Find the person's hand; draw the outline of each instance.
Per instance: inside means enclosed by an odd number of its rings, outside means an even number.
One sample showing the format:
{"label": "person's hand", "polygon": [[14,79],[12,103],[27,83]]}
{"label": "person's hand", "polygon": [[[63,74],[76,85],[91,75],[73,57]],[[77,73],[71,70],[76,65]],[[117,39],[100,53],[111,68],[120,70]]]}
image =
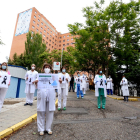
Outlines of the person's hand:
{"label": "person's hand", "polygon": [[0,76],[1,78],[1,74]]}
{"label": "person's hand", "polygon": [[68,81],[68,78],[65,79]]}
{"label": "person's hand", "polygon": [[10,83],[7,85],[10,86]]}
{"label": "person's hand", "polygon": [[59,82],[62,83],[62,79],[60,77]]}
{"label": "person's hand", "polygon": [[28,77],[25,79],[28,80]]}
{"label": "person's hand", "polygon": [[38,83],[38,80],[36,80],[32,83],[35,84],[33,83]]}

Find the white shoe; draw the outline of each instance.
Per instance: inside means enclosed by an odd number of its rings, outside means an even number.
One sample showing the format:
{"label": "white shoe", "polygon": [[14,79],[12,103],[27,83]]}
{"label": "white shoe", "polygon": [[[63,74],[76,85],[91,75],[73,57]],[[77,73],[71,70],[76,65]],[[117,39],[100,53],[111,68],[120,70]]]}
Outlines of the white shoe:
{"label": "white shoe", "polygon": [[52,135],[52,131],[50,129],[48,132],[49,135]]}
{"label": "white shoe", "polygon": [[44,133],[42,130],[40,133],[41,136],[45,134]]}

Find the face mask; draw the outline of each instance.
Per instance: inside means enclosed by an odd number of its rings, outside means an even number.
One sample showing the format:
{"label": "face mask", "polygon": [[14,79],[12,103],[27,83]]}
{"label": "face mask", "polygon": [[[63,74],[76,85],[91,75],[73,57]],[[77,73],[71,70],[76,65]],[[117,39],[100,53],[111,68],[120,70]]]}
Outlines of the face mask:
{"label": "face mask", "polygon": [[62,71],[64,74],[66,70],[64,69]]}
{"label": "face mask", "polygon": [[77,75],[80,76],[80,74]]}
{"label": "face mask", "polygon": [[84,77],[84,74],[83,75]]}
{"label": "face mask", "polygon": [[34,68],[36,67],[32,67],[32,70],[36,69]]}
{"label": "face mask", "polygon": [[2,67],[2,69],[6,70],[4,69],[8,68],[4,65]]}
{"label": "face mask", "polygon": [[111,78],[111,76],[108,77]]}
{"label": "face mask", "polygon": [[50,69],[49,68],[45,68],[44,70],[47,75],[50,71]]}
{"label": "face mask", "polygon": [[122,78],[125,79],[125,77]]}
{"label": "face mask", "polygon": [[102,71],[100,71],[100,74],[102,74]]}

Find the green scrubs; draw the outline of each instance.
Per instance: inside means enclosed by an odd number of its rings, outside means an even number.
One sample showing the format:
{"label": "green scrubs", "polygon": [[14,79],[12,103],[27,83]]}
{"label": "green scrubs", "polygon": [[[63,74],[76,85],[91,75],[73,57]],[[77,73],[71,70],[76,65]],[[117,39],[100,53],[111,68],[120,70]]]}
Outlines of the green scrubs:
{"label": "green scrubs", "polygon": [[[98,88],[99,95],[98,98],[97,103],[98,101],[98,107],[100,110],[101,102],[102,100],[102,108],[105,109],[106,101],[106,97],[104,97],[104,88]],[[102,76],[100,76],[98,77],[102,78]]]}

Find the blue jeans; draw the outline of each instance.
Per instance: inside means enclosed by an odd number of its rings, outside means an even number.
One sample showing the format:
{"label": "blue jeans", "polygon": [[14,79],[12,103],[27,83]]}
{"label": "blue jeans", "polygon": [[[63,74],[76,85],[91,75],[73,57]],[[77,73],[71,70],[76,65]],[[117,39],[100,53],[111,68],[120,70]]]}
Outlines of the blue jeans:
{"label": "blue jeans", "polygon": [[113,95],[112,90],[112,89],[107,89],[107,92],[108,96],[111,91],[111,95]]}
{"label": "blue jeans", "polygon": [[79,99],[79,91],[81,95],[81,97],[84,97],[82,90],[80,90],[80,84],[77,84],[77,96]]}
{"label": "blue jeans", "polygon": [[70,84],[70,86],[69,93],[71,90],[71,86],[74,93],[74,91],[73,84]]}
{"label": "blue jeans", "polygon": [[124,101],[128,101],[128,96],[124,96]]}

